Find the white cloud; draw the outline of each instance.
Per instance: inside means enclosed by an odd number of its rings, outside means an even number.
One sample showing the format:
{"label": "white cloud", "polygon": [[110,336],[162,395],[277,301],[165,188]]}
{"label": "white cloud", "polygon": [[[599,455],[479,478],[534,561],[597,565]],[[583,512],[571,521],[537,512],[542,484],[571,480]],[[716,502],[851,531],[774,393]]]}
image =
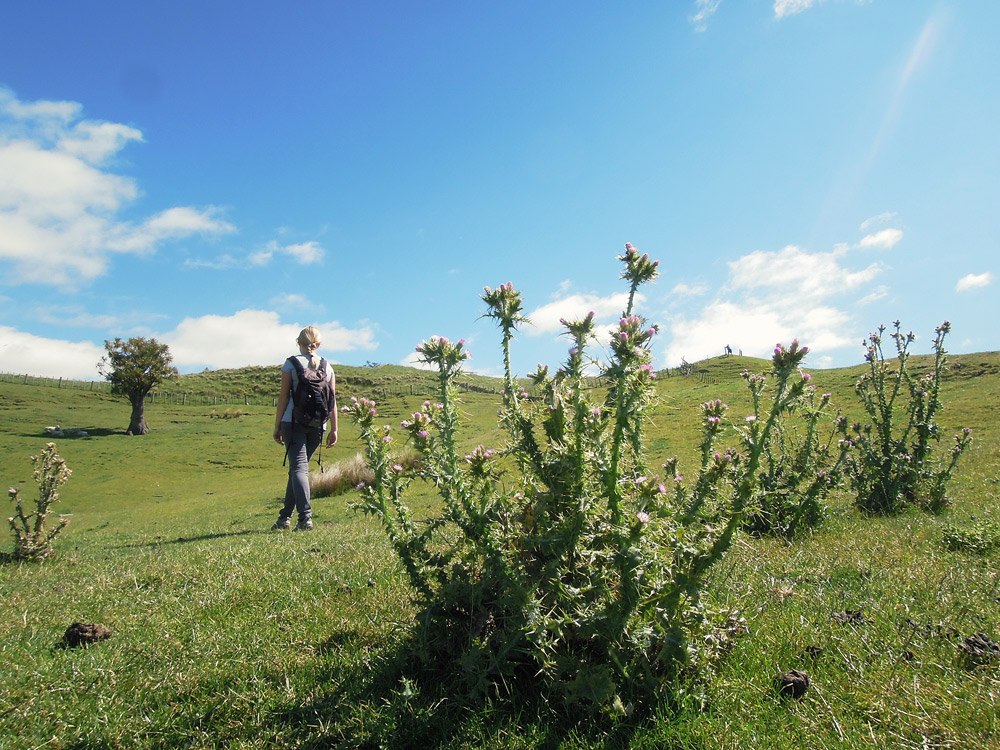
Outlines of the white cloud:
{"label": "white cloud", "polygon": [[78,117],[81,108],[78,103],[70,102],[54,102],[42,100],[34,102],[20,102],[9,88],[0,87],[0,117],[7,113],[17,121],[28,122],[35,124],[43,124],[49,122],[64,124]]}
{"label": "white cloud", "polygon": [[969,274],[961,278],[956,285],[956,292],[963,293],[975,289],[987,287],[991,285],[993,281],[993,275],[990,271],[980,274]]}
{"label": "white cloud", "polygon": [[102,332],[117,331],[119,335],[148,335],[148,326],[166,316],[160,314],[137,310],[129,311],[119,315],[93,313],[89,312],[79,305],[39,305],[32,312],[33,317],[40,322],[57,327],[88,328],[96,329]]}
{"label": "white cloud", "polygon": [[696,31],[703,32],[707,29],[708,20],[715,14],[722,0],[695,0],[696,13],[691,17],[691,21],[694,25]]}
{"label": "white cloud", "polygon": [[775,0],[773,8],[776,18],[780,19],[786,16],[804,12],[821,0]]}
{"label": "white cloud", "polygon": [[[810,253],[792,244],[776,252],[756,251],[729,263],[729,278],[716,297],[694,317],[670,315],[664,332],[669,341],[663,354],[667,366],[678,366],[682,357],[691,362],[722,354],[726,345],[749,356],[768,357],[776,342],[788,343],[795,338],[810,346],[816,357],[829,357],[830,351],[853,345],[857,337],[850,332],[851,317],[841,306],[831,303],[833,299],[863,292],[884,269],[876,262],[858,271],[843,266],[845,254],[842,248],[826,253]],[[886,292],[881,288],[867,297]]]}
{"label": "white cloud", "polygon": [[323,259],[324,253],[323,249],[315,240],[310,242],[288,245],[280,248],[281,252],[290,256],[300,264],[307,265],[315,263]]}
{"label": "white cloud", "polygon": [[692,285],[682,282],[675,285],[671,290],[671,295],[680,297],[701,296],[709,292],[709,285],[701,283]]}
{"label": "white cloud", "polygon": [[4,326],[0,326],[0,370],[12,373],[23,373],[42,377],[93,380],[101,379],[97,365],[106,350],[90,342],[77,342],[42,338]]}
{"label": "white cloud", "polygon": [[[777,19],[803,12],[825,1],[826,0],[774,0],[773,9]],[[862,5],[870,3],[872,0],[854,0],[856,5]]]}
{"label": "white cloud", "polygon": [[[158,340],[168,345],[173,356],[175,366],[183,370],[203,368],[231,368],[280,362],[295,351],[295,341],[302,326],[297,323],[282,323],[277,312],[247,309],[228,316],[208,315],[196,318],[185,318],[174,330],[155,335]],[[378,345],[374,337],[374,329],[365,323],[356,328],[347,328],[335,321],[315,324],[323,336],[320,355],[332,360],[335,352],[377,349]]]}
{"label": "white cloud", "polygon": [[318,242],[312,241],[296,244],[282,245],[272,240],[265,245],[263,249],[252,252],[243,257],[238,257],[230,253],[226,253],[213,260],[195,259],[189,259],[185,261],[185,266],[192,268],[209,268],[219,270],[227,270],[236,268],[247,269],[260,268],[268,265],[278,256],[286,256],[296,263],[302,265],[310,265],[321,261],[325,255],[325,251]]}
{"label": "white cloud", "polygon": [[272,298],[270,302],[271,306],[280,309],[305,309],[311,306],[310,301],[303,295],[292,293],[287,293]]}
{"label": "white cloud", "polygon": [[871,304],[888,296],[888,287],[884,285],[879,285],[873,289],[870,293],[859,299],[855,304],[859,307],[865,306]]}
{"label": "white cloud", "polygon": [[95,328],[103,330],[120,329],[122,325],[120,318],[114,315],[104,315],[89,313],[79,308],[44,307],[36,309],[35,314],[39,321],[55,326]]}
{"label": "white cloud", "polygon": [[430,371],[436,370],[435,366],[429,363],[423,362],[419,359],[420,355],[415,351],[411,352],[398,363],[403,366],[412,367],[418,369]]}
{"label": "white cloud", "polygon": [[884,212],[869,218],[862,222],[860,226],[861,231],[866,231],[871,227],[877,224],[883,224],[895,220],[898,215],[894,212]]}
{"label": "white cloud", "polygon": [[95,165],[100,164],[118,152],[131,140],[143,141],[141,131],[124,125],[106,122],[80,122],[57,142],[57,150]]}
{"label": "white cloud", "polygon": [[153,252],[159,243],[195,234],[215,234],[233,231],[233,226],[217,218],[217,209],[170,208],[136,225],[118,219],[118,214],[140,194],[135,180],[110,172],[103,166],[131,141],[143,141],[140,130],[110,122],[79,121],[80,105],[70,102],[20,102],[10,90],[0,88],[0,262],[10,262],[14,273],[7,275],[8,281],[66,285],[86,282],[106,272],[112,252],[142,253]]}
{"label": "white cloud", "polygon": [[[535,309],[527,314],[532,324],[523,329],[526,334],[535,335],[564,332],[564,327],[559,321],[564,318],[568,320],[582,319],[592,310],[595,314],[595,321],[608,321],[613,318],[616,322],[628,304],[628,294],[623,292],[604,297],[592,294],[575,294],[559,299]],[[638,305],[646,299],[640,294],[637,294],[635,300]]]}
{"label": "white cloud", "polygon": [[869,248],[890,249],[903,239],[903,231],[892,227],[864,236],[857,247],[864,248]]}
{"label": "white cloud", "polygon": [[860,271],[850,271],[840,265],[841,254],[836,251],[828,253],[810,253],[790,244],[778,252],[756,251],[730,263],[730,287],[735,290],[744,290],[752,294],[764,294],[775,299],[776,304],[787,298],[789,307],[795,307],[803,300],[817,301],[842,291],[851,290],[871,281],[882,270],[877,262]]}
{"label": "white cloud", "polygon": [[[183,372],[197,371],[206,368],[235,368],[252,365],[277,364],[296,351],[295,339],[303,326],[296,323],[282,323],[277,313],[258,310],[242,310],[230,316],[211,315],[185,319],[171,331],[163,333],[144,331],[142,335],[151,336],[168,345],[175,366]],[[45,338],[22,332],[10,327],[0,326],[0,371],[46,377],[90,380],[102,378],[96,366],[105,353],[104,347],[88,341],[78,342]],[[338,352],[376,349],[375,327],[363,320],[356,328],[348,328],[335,321],[316,324],[324,339],[319,353],[333,363]],[[82,315],[77,325],[97,324],[98,319]],[[75,324],[61,320],[64,325]]]}
{"label": "white cloud", "polygon": [[190,268],[207,268],[217,270],[226,270],[243,266],[246,264],[231,254],[226,253],[213,260],[191,259],[185,259],[184,266]]}

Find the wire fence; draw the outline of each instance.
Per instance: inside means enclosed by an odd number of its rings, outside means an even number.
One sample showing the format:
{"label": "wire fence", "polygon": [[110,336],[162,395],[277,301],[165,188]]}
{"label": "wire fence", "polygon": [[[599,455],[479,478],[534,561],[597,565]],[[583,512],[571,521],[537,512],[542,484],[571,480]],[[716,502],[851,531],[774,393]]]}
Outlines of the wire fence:
{"label": "wire fence", "polygon": [[[227,393],[153,390],[147,395],[147,404],[158,404],[208,406],[263,406],[276,407],[276,395],[262,395],[258,393],[232,392]],[[370,398],[407,397],[434,398],[437,394],[436,384],[432,382],[387,383],[383,384],[352,384],[350,378],[344,378],[338,390],[339,394],[365,396]],[[52,378],[4,372],[0,374],[0,382],[78,390],[107,394],[111,394],[111,385],[106,381],[90,381],[65,378]],[[668,377],[693,376],[703,383],[718,384],[719,379],[702,372],[693,371],[683,372],[678,367],[675,371],[665,370],[660,374]],[[460,381],[456,384],[461,391],[475,393],[500,395],[501,386],[487,386]],[[585,378],[585,387],[589,389],[600,388],[606,384],[603,378]],[[536,399],[542,396],[541,389],[529,384],[523,387],[529,398]]]}
{"label": "wire fence", "polygon": [[[147,404],[193,405],[200,406],[263,406],[276,407],[277,395],[262,395],[258,393],[234,392],[217,392],[166,391],[154,390],[147,395]],[[437,392],[434,383],[352,384],[349,377],[342,381],[338,391],[343,394],[380,398],[408,396],[429,398],[435,396]],[[111,385],[106,381],[87,381],[64,378],[52,378],[4,372],[0,374],[0,382],[78,390],[107,394],[111,394]],[[488,394],[500,394],[500,387],[490,387],[459,381],[458,386],[461,391]],[[536,396],[532,389],[528,389],[529,395]]]}
{"label": "wire fence", "polygon": [[94,392],[110,393],[110,383],[103,381],[89,381],[64,378],[51,378],[5,372],[0,374],[0,382],[15,383],[27,385],[45,386],[63,388],[69,388]]}

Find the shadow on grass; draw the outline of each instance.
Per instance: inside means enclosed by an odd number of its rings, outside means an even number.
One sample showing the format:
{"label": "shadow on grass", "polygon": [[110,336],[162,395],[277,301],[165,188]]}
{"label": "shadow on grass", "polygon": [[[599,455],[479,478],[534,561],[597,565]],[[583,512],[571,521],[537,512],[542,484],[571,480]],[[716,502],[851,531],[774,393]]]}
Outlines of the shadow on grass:
{"label": "shadow on grass", "polygon": [[171,539],[165,539],[161,537],[156,537],[147,542],[137,543],[130,543],[121,545],[121,548],[134,548],[155,547],[165,545],[185,544],[189,543],[223,538],[265,534],[272,533],[265,529],[247,529],[239,531],[214,533],[188,537],[183,536]]}
{"label": "shadow on grass", "polygon": [[[489,747],[556,748],[571,734],[577,747],[616,749],[629,747],[644,718],[633,717],[626,721],[614,721],[584,708],[568,709],[552,704],[525,684],[515,681],[511,696],[489,699],[464,694],[459,679],[444,673],[419,672],[407,641],[351,671],[332,666],[318,681],[331,686],[330,691],[307,703],[278,708],[269,721],[291,730],[294,747],[315,749],[332,747],[440,750],[450,747]],[[318,648],[318,656],[355,651],[368,652],[371,646],[359,632],[348,630],[335,633]]]}
{"label": "shadow on grass", "polygon": [[98,437],[123,436],[127,435],[127,429],[116,429],[92,427],[80,427],[72,429],[84,431],[85,435],[75,434],[70,434],[73,430],[59,434],[53,434],[44,430],[32,432],[26,432],[18,433],[19,437],[44,439],[49,442],[68,440],[75,441]]}

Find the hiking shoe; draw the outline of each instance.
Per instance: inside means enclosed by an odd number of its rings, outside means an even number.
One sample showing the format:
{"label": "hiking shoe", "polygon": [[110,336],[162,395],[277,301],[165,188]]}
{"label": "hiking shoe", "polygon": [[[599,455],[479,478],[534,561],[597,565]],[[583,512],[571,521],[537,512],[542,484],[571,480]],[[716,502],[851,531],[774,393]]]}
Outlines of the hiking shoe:
{"label": "hiking shoe", "polygon": [[311,519],[306,519],[299,521],[293,531],[309,531],[313,530],[313,524]]}
{"label": "hiking shoe", "polygon": [[271,530],[290,530],[290,519],[284,518],[279,517],[278,519],[271,528]]}

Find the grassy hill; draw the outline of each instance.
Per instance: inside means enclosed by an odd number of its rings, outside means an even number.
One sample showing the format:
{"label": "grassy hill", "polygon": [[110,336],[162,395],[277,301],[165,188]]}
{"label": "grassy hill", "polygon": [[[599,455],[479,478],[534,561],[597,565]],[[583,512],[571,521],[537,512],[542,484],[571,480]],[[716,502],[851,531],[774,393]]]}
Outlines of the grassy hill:
{"label": "grassy hill", "polygon": [[[1000,641],[1000,556],[948,550],[942,539],[949,527],[972,532],[1000,522],[1000,392],[1000,352],[953,356],[943,389],[945,435],[969,425],[977,437],[952,486],[953,507],[941,518],[912,512],[896,518],[863,518],[843,492],[834,499],[828,522],[814,534],[792,542],[741,537],[715,573],[711,606],[746,623],[709,687],[707,705],[667,706],[643,721],[589,716],[566,722],[544,708],[468,702],[404,680],[396,658],[412,616],[405,581],[378,526],[350,509],[351,495],[315,501],[317,529],[309,535],[267,532],[277,513],[285,479],[281,450],[271,439],[276,366],[189,374],[161,389],[164,394],[206,394],[243,402],[228,409],[198,399],[155,401],[147,407],[148,436],[126,437],[129,404],[99,391],[0,381],[0,480],[34,498],[30,458],[47,441],[44,426],[83,428],[90,437],[55,441],[74,473],[54,511],[73,515],[52,559],[40,564],[0,566],[0,748],[269,747],[765,747],[1000,747],[1000,672],[996,663],[971,671],[962,664],[962,639],[978,631]],[[700,402],[719,397],[729,402],[734,420],[747,408],[742,369],[764,372],[765,361],[733,356],[698,362],[692,376],[661,375],[647,436],[654,461],[676,454],[693,470]],[[374,395],[386,423],[395,425],[424,401],[434,375],[403,367],[338,368],[340,397]],[[476,389],[463,393],[464,445],[499,445],[497,380],[468,376]],[[860,416],[852,391],[861,366],[813,372],[813,381],[845,414]],[[54,648],[73,621],[105,623],[113,632],[111,639],[81,651]],[[814,688],[799,702],[781,700],[770,686],[776,672],[794,667],[809,671]],[[326,464],[361,450],[354,426],[344,424],[339,446],[322,454]],[[434,511],[436,497],[428,490],[411,496],[412,505]],[[928,368],[929,358],[913,357],[911,364]]]}

